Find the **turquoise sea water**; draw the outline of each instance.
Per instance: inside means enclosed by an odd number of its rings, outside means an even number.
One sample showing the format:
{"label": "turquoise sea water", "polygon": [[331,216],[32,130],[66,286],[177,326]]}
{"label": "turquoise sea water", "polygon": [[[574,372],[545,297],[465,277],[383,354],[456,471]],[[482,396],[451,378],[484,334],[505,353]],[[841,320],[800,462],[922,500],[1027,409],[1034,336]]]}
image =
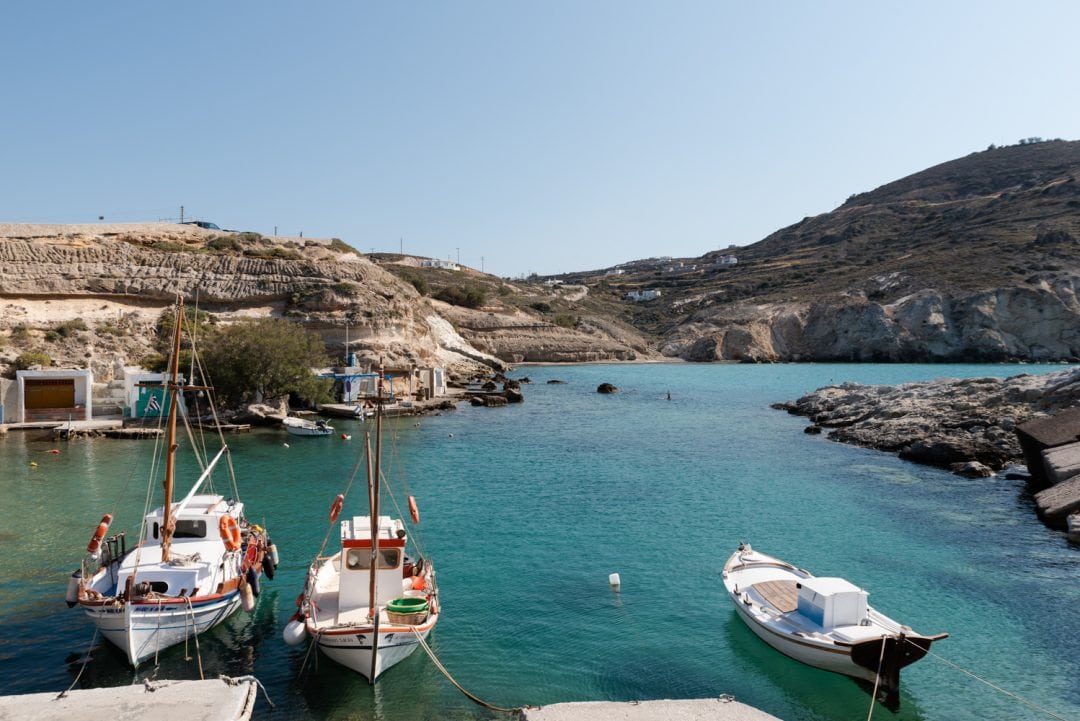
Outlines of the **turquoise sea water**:
{"label": "turquoise sea water", "polygon": [[[713,697],[726,693],[789,721],[866,718],[870,696],[848,679],[804,666],[768,648],[741,624],[723,593],[719,570],[740,540],[823,575],[840,575],[869,590],[872,605],[921,632],[952,634],[933,649],[944,658],[1065,718],[1080,718],[1080,664],[1075,645],[1080,628],[1080,550],[1035,519],[1030,494],[1018,480],[968,479],[801,433],[807,421],[767,407],[834,381],[892,383],[919,379],[1058,371],[1062,366],[784,365],[594,365],[523,367],[512,375],[532,377],[524,404],[497,409],[462,407],[441,416],[396,421],[386,439],[386,452],[420,502],[422,542],[437,567],[444,612],[431,644],[453,677],[477,696],[502,707],[567,701]],[[360,425],[349,421],[333,422],[353,438],[304,439],[269,430],[228,437],[249,517],[265,521],[280,550],[283,564],[264,588],[254,615],[239,614],[198,641],[206,675],[255,673],[276,707],[259,700],[259,719],[467,719],[504,717],[478,708],[447,683],[421,650],[386,674],[375,687],[317,654],[286,646],[280,638],[311,558],[324,537],[329,503],[344,487],[360,446]],[[152,442],[99,439],[57,444],[34,432],[14,431],[0,437],[0,693],[59,691],[71,685],[94,635],[91,625],[62,602],[68,576],[103,512],[117,512],[113,530],[134,529],[143,506]],[[904,671],[900,719],[1052,719],[960,672],[941,659],[929,657]],[[126,684],[154,673],[153,667],[130,672],[120,653],[99,641],[79,682],[84,687]],[[161,655],[158,678],[197,678],[197,668],[180,646]],[[608,397],[594,392],[599,382],[613,382],[622,392]],[[363,492],[356,486],[346,509],[359,514]],[[621,574],[621,593],[608,588],[609,573]]]}

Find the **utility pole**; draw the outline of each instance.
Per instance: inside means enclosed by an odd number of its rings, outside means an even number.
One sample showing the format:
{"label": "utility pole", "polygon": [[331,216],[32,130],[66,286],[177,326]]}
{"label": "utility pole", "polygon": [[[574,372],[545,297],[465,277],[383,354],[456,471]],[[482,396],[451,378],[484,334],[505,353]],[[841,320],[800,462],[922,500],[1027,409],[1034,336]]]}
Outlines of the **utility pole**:
{"label": "utility pole", "polygon": [[481,271],[483,274],[484,270],[484,256],[482,256],[481,259]]}
{"label": "utility pole", "polygon": [[403,255],[403,238],[399,236],[399,255]]}
{"label": "utility pole", "polygon": [[456,260],[457,263],[460,264],[460,248],[456,248],[457,253]]}
{"label": "utility pole", "polygon": [[184,224],[184,207],[182,204],[180,207],[180,224]]}

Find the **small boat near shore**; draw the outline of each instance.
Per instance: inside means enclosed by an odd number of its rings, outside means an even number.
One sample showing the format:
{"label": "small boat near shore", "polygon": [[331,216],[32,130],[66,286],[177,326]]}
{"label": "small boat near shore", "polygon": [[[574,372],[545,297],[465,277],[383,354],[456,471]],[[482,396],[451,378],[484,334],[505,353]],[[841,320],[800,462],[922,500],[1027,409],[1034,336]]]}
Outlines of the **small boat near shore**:
{"label": "small boat near shore", "polygon": [[810,572],[752,549],[749,544],[741,544],[726,563],[722,573],[724,585],[740,617],[757,636],[778,651],[805,664],[874,684],[875,692],[882,695],[886,706],[897,707],[901,669],[924,657],[933,642],[948,637],[947,632],[926,637],[878,612],[867,603],[867,592],[842,578],[815,577]]}
{"label": "small boat near shore", "polygon": [[302,436],[328,436],[334,432],[334,428],[321,419],[313,420],[289,416],[281,421],[291,435]]}

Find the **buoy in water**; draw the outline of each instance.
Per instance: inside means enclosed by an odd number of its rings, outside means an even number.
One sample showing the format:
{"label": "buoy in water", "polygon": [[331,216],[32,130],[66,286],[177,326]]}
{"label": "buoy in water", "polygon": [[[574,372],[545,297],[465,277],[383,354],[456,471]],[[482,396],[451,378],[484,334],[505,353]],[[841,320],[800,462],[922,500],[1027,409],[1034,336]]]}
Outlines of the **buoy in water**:
{"label": "buoy in water", "polygon": [[454,434],[452,433],[450,433],[447,435],[451,438],[455,437],[454,436]]}
{"label": "buoy in water", "polygon": [[619,573],[613,573],[609,575],[609,583],[613,590],[619,592],[621,583]]}
{"label": "buoy in water", "polygon": [[283,443],[283,445],[285,448],[289,448],[290,447],[288,443]]}
{"label": "buoy in water", "polygon": [[341,439],[346,440],[352,439],[351,438],[351,436],[347,434],[343,433],[341,435]]}
{"label": "buoy in water", "polygon": [[30,464],[30,466],[35,468],[39,466],[38,465],[37,463],[32,461]]}
{"label": "buoy in water", "polygon": [[48,452],[51,454],[60,454],[60,450],[58,449],[52,449]]}
{"label": "buoy in water", "polygon": [[283,638],[286,644],[290,646],[296,646],[303,642],[306,635],[305,625],[299,620],[293,619],[285,627],[283,633]]}

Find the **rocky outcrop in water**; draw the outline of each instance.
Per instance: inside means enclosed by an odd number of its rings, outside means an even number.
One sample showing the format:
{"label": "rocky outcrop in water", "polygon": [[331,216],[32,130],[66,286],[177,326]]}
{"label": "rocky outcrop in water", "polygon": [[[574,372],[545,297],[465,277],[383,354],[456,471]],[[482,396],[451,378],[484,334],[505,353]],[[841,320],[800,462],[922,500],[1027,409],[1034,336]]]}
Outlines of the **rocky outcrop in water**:
{"label": "rocky outcrop in water", "polygon": [[822,388],[795,401],[774,406],[808,418],[812,423],[829,431],[828,437],[836,441],[898,453],[907,460],[969,472],[963,465],[977,461],[994,471],[1024,460],[1014,429],[1019,423],[1080,404],[1080,367],[1065,371],[1040,375],[1019,375],[1004,379],[992,378],[946,379],[892,386],[872,386],[850,383]]}

